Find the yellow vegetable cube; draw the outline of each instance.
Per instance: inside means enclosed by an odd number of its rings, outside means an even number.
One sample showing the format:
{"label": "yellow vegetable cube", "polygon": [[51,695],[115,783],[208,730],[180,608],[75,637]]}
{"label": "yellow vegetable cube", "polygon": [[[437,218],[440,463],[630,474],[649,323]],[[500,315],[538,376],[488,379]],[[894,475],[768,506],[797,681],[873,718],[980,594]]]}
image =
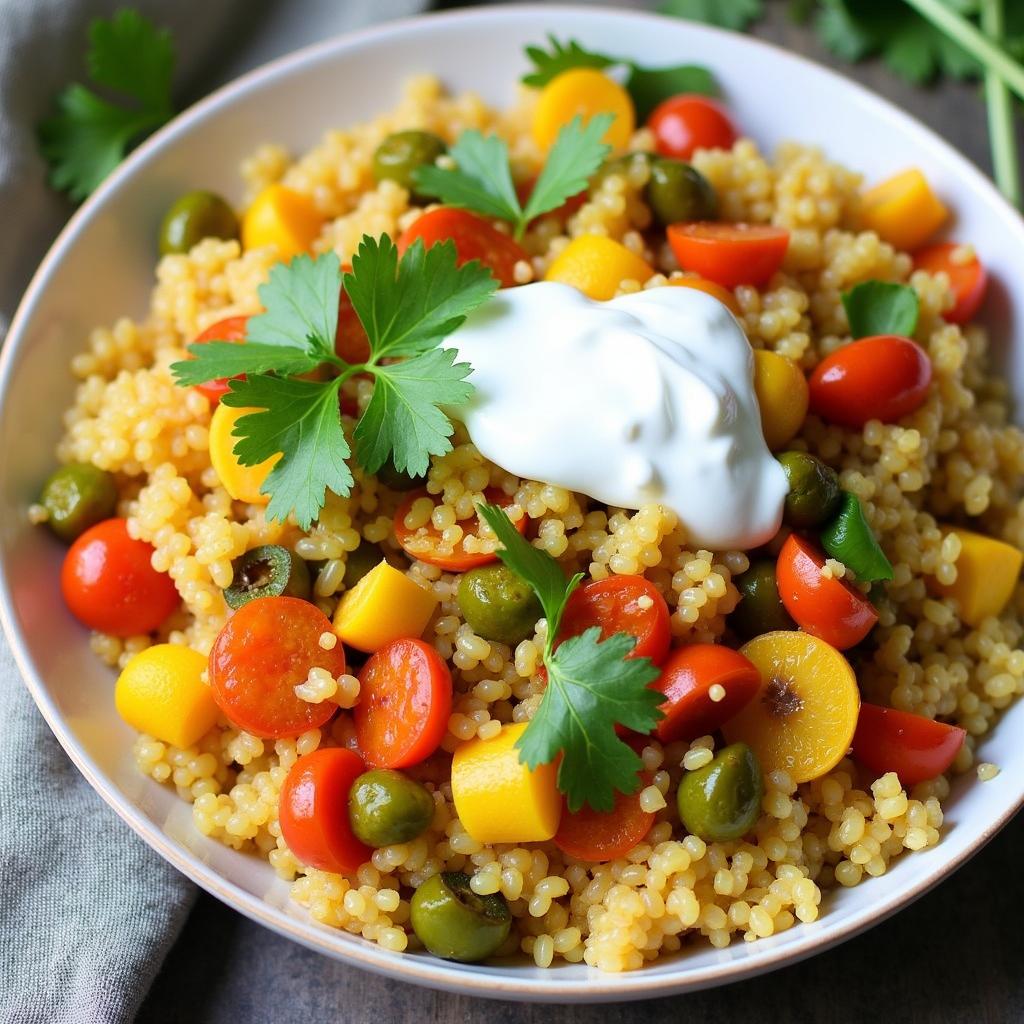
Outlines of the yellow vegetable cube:
{"label": "yellow vegetable cube", "polygon": [[480,843],[516,843],[548,841],[557,833],[561,813],[562,801],[556,785],[557,770],[554,764],[543,765],[532,771],[520,762],[515,744],[527,727],[527,723],[504,725],[495,739],[474,739],[461,744],[455,751],[452,763],[451,784],[456,810],[467,832]]}
{"label": "yellow vegetable cube", "polygon": [[948,217],[948,210],[934,193],[922,172],[915,168],[896,175],[867,190],[861,197],[861,218],[863,227],[874,231],[885,241],[902,250],[914,250],[928,240]]}
{"label": "yellow vegetable cube", "polygon": [[241,231],[243,246],[247,250],[272,245],[276,247],[279,257],[286,262],[298,254],[308,252],[319,234],[325,220],[311,199],[305,195],[280,184],[274,184],[262,190],[244,214]]}
{"label": "yellow vegetable cube", "polygon": [[115,706],[121,717],[134,728],[171,745],[183,748],[192,746],[215,724],[219,711],[209,686],[202,680],[202,674],[207,667],[207,659],[193,649],[171,644],[158,644],[135,654],[122,671],[115,686]]}
{"label": "yellow vegetable cube", "polygon": [[755,350],[754,384],[760,410],[764,437],[770,450],[780,450],[799,432],[807,415],[809,400],[809,390],[805,375],[799,366],[788,358],[767,350]]}
{"label": "yellow vegetable cube", "polygon": [[335,612],[334,621],[335,632],[346,644],[371,654],[392,640],[420,637],[438,603],[438,599],[434,592],[424,588],[383,560],[344,595]]}
{"label": "yellow vegetable cube", "polygon": [[986,618],[999,615],[1011,598],[1020,576],[1024,554],[1011,544],[962,528],[954,527],[949,530],[959,537],[962,551],[956,561],[957,577],[953,584],[943,585],[931,577],[929,581],[934,591],[942,596],[953,598],[958,602],[961,620],[975,628]]}
{"label": "yellow vegetable cube", "polygon": [[259,411],[253,408],[234,408],[219,404],[212,417],[209,432],[210,457],[213,468],[226,491],[235,500],[264,505],[270,502],[270,496],[261,492],[261,488],[274,465],[281,456],[277,455],[254,466],[242,466],[233,450],[239,439],[232,434],[239,417]]}
{"label": "yellow vegetable cube", "polygon": [[655,271],[642,258],[620,243],[603,236],[587,235],[576,238],[552,261],[544,280],[562,283],[575,287],[594,300],[607,300],[613,298],[623,281],[631,279],[643,284]]}
{"label": "yellow vegetable cube", "polygon": [[597,69],[577,68],[560,73],[542,88],[533,114],[532,133],[537,146],[546,151],[556,141],[559,131],[575,117],[580,116],[586,123],[596,114],[611,113],[615,118],[602,140],[618,150],[626,147],[635,129],[635,110],[629,92]]}

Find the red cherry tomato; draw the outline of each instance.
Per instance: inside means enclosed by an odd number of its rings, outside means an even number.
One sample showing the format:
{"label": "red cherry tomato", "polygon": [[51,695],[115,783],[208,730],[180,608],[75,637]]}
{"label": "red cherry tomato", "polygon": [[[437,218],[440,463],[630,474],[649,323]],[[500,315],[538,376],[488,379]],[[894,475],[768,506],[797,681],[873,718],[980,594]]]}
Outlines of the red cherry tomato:
{"label": "red cherry tomato", "polygon": [[681,267],[731,290],[740,285],[765,285],[783,264],[789,242],[789,233],[786,229],[765,225],[737,224],[704,221],[668,225],[667,239]]}
{"label": "red cherry tomato", "polygon": [[667,99],[657,106],[648,118],[648,126],[654,134],[656,151],[662,155],[687,161],[697,149],[730,149],[739,135],[724,108],[718,103],[704,96],[695,94],[680,94]]}
{"label": "red cherry tomato", "polygon": [[920,347],[908,338],[895,335],[879,335],[858,340],[842,347],[818,364],[809,378],[810,410],[828,422],[859,430],[872,418],[887,423],[898,421],[918,408],[925,399],[931,381],[932,371],[930,359]]}
{"label": "red cherry tomato", "polygon": [[179,606],[179,596],[174,583],[168,575],[153,568],[151,560],[154,550],[149,543],[129,537],[125,519],[113,518],[98,523],[80,535],[66,552],[61,575],[61,586],[64,599],[72,614],[90,629],[120,637],[151,633]]}
{"label": "red cherry tomato", "polygon": [[650,778],[645,776],[639,788],[632,794],[616,793],[613,810],[607,812],[597,811],[585,805],[577,812],[571,813],[563,800],[563,809],[558,830],[552,840],[567,856],[586,862],[603,862],[623,857],[642,841],[654,824],[656,814],[642,810],[640,803],[640,794],[645,786],[650,785]]}
{"label": "red cherry tomato", "polygon": [[931,274],[946,273],[956,300],[953,308],[942,315],[950,323],[962,324],[971,320],[978,310],[985,296],[988,281],[986,269],[976,256],[966,262],[954,261],[953,254],[960,246],[956,243],[947,242],[933,244],[916,251],[913,256],[914,268],[924,270]]}
{"label": "red cherry tomato", "polygon": [[896,772],[903,787],[910,787],[944,773],[951,765],[962,745],[966,734],[962,728],[934,721],[919,715],[870,704],[862,704],[852,745],[855,758],[875,779],[891,771]]}
{"label": "red cherry tomato", "polygon": [[[335,344],[335,353],[351,365],[366,363],[370,355],[370,345],[365,330],[356,314],[346,290],[343,287],[340,293]],[[352,265],[346,264],[341,267],[343,273],[351,273]]]}
{"label": "red cherry tomato", "polygon": [[[202,332],[194,339],[193,344],[203,344],[212,341],[224,341],[241,343],[245,341],[248,316],[236,316],[227,318],[212,325]],[[229,378],[219,378],[196,386],[196,390],[203,394],[214,406],[220,399],[229,389]]]}
{"label": "red cherry tomato", "polygon": [[870,632],[878,618],[876,611],[865,597],[842,580],[821,575],[826,557],[811,541],[792,533],[784,544],[777,561],[776,576],[779,595],[786,610],[796,623],[809,633],[842,650],[855,646]]}
{"label": "red cherry tomato", "polygon": [[427,248],[438,242],[450,239],[454,240],[459,265],[476,259],[489,268],[502,287],[515,286],[514,267],[517,262],[528,259],[527,254],[510,236],[499,231],[485,220],[467,211],[449,207],[440,207],[424,214],[399,236],[397,247],[400,255],[417,239],[421,239]]}
{"label": "red cherry tomato", "polygon": [[353,713],[357,744],[368,765],[375,768],[405,768],[423,761],[437,750],[446,732],[452,701],[452,679],[446,663],[433,647],[421,640],[409,638],[390,642],[371,655],[360,673],[360,696]]}
{"label": "red cherry tomato", "polygon": [[[652,686],[667,697],[660,709],[666,716],[656,724],[654,733],[662,743],[692,739],[712,733],[741,710],[759,691],[761,683],[760,671],[744,655],[726,646],[715,644],[692,644],[671,652],[663,666],[661,676]],[[726,691],[721,700],[714,701],[708,692],[717,684]]]}
{"label": "red cherry tomato", "polygon": [[295,857],[305,865],[329,872],[352,873],[370,859],[373,851],[356,838],[351,829],[348,811],[349,793],[355,780],[364,770],[363,762],[353,751],[342,748],[325,748],[303,756],[293,764],[282,786],[279,801],[279,819],[282,836]]}
{"label": "red cherry tomato", "polygon": [[330,699],[316,705],[301,699],[293,689],[306,680],[312,667],[324,668],[335,677],[345,673],[345,655],[341,643],[327,651],[319,645],[320,636],[333,630],[330,621],[316,606],[300,599],[282,596],[253,599],[234,613],[219,633],[210,652],[209,680],[215,701],[232,723],[256,736],[267,738],[293,737],[326,723],[338,708]]}

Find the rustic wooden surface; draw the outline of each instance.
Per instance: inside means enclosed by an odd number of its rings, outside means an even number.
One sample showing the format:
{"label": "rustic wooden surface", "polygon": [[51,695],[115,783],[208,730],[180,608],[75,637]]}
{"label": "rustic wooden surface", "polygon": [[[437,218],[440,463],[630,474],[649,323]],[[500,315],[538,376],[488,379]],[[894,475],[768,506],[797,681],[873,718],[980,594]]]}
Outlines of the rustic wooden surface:
{"label": "rustic wooden surface", "polygon": [[[720,989],[656,1001],[593,1007],[542,1006],[493,1002],[432,992],[377,977],[321,957],[245,919],[204,894],[137,1018],[147,1024],[275,1024],[284,1020],[353,1022],[467,1024],[544,1024],[556,1017],[561,1024],[674,1024],[681,1019],[750,1024],[851,1024],[878,1016],[893,1022],[987,1024],[1024,1020],[1024,971],[1021,967],[1021,917],[1024,905],[1020,850],[1024,849],[1024,818],[1019,818],[959,873],[898,916],[838,948],[776,973]],[[807,29],[787,22],[783,0],[770,0],[770,15],[754,34],[841,70],[888,97],[937,130],[984,169],[989,168],[984,110],[977,86],[949,84],[925,91],[906,85],[876,63],[852,68],[836,63]]]}

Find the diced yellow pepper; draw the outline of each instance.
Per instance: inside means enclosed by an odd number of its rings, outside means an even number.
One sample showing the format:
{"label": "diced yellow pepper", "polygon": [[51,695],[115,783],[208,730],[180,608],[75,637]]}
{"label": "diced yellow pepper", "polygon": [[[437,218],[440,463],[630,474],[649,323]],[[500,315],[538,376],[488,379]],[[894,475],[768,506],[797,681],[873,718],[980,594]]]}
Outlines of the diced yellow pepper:
{"label": "diced yellow pepper", "polygon": [[439,601],[434,592],[420,586],[406,575],[383,560],[343,596],[335,612],[334,621],[335,632],[346,644],[371,654],[391,641],[403,638],[420,637]]}
{"label": "diced yellow pepper", "polygon": [[263,505],[269,502],[271,496],[261,493],[260,489],[280,455],[276,455],[254,466],[242,466],[233,450],[239,439],[232,432],[238,419],[247,414],[260,411],[253,408],[234,408],[219,404],[212,417],[209,430],[210,461],[223,487],[234,500]]}
{"label": "diced yellow pepper", "polygon": [[976,627],[989,617],[998,616],[1011,598],[1020,576],[1024,554],[1013,545],[976,532],[957,527],[947,527],[961,541],[961,552],[956,562],[957,578],[952,584],[945,585],[930,577],[929,583],[936,594],[955,599],[958,603],[961,619],[970,626]]}
{"label": "diced yellow pepper", "polygon": [[799,366],[788,358],[767,350],[755,350],[754,355],[754,386],[760,409],[763,432],[767,446],[774,451],[782,448],[799,432],[807,415],[809,400],[809,390],[805,375]]}
{"label": "diced yellow pepper", "polygon": [[179,748],[190,747],[212,728],[218,716],[218,709],[209,686],[201,678],[207,667],[207,659],[194,650],[180,645],[158,644],[135,654],[122,671],[115,686],[115,706],[121,717],[135,729]]}
{"label": "diced yellow pepper", "polygon": [[242,223],[242,243],[246,250],[272,245],[276,247],[280,259],[286,261],[298,254],[309,252],[323,225],[324,218],[309,197],[283,185],[273,184],[263,190],[245,212]]}
{"label": "diced yellow pepper", "polygon": [[615,118],[602,140],[616,149],[623,149],[629,142],[635,128],[635,109],[629,93],[605,74],[595,69],[578,68],[562,72],[543,87],[534,110],[532,125],[532,133],[535,141],[542,150],[547,151],[556,140],[561,129],[575,117],[580,116],[586,123],[596,114],[611,113]]}
{"label": "diced yellow pepper", "polygon": [[461,744],[454,753],[451,772],[451,785],[456,811],[467,832],[480,843],[515,843],[547,841],[555,835],[559,824],[562,802],[556,783],[557,770],[554,764],[543,765],[531,771],[521,762],[515,744],[527,727],[527,723],[504,725],[495,739],[473,739]]}
{"label": "diced yellow pepper", "polygon": [[594,300],[608,300],[614,297],[623,281],[631,279],[643,284],[655,271],[643,259],[620,243],[603,236],[587,235],[575,238],[553,261],[544,279],[573,286]]}
{"label": "diced yellow pepper", "polygon": [[861,197],[861,217],[863,228],[874,231],[885,241],[902,250],[914,250],[929,239],[948,217],[947,209],[934,193],[922,172],[915,168],[896,175],[867,190]]}

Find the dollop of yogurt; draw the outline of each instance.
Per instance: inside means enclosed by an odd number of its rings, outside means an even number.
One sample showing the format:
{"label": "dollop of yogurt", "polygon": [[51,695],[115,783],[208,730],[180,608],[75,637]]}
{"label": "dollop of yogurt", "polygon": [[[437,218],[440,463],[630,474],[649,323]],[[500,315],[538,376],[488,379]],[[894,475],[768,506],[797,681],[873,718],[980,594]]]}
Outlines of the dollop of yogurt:
{"label": "dollop of yogurt", "polygon": [[779,529],[787,486],[786,476],[765,445],[753,380],[753,352],[736,318],[712,296],[690,288],[659,287],[598,303],[568,285],[545,282],[500,291],[442,343],[474,367],[470,379],[476,390],[468,404],[449,411],[464,423],[476,447],[488,459],[512,473],[586,494],[604,503],[632,510],[655,501],[675,511],[693,542],[714,549],[750,548],[768,541]]}

